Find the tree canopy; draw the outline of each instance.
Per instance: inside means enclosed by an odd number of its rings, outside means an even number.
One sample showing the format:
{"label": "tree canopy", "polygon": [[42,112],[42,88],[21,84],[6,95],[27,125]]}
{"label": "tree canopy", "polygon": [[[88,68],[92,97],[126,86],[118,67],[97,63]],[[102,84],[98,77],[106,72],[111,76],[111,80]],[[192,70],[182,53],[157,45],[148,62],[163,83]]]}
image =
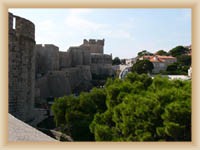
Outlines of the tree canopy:
{"label": "tree canopy", "polygon": [[119,58],[120,57],[115,57],[112,61],[112,65],[117,65],[121,64],[121,62]]}
{"label": "tree canopy", "polygon": [[90,141],[94,140],[94,136],[93,135],[90,131],[89,129],[89,125],[91,122],[95,113],[100,112],[104,112],[106,109],[105,98],[106,100],[106,95],[105,91],[101,89],[93,88],[91,92],[90,93],[84,92],[81,93],[79,97],[76,97],[72,95],[63,97],[57,98],[52,106],[52,110],[54,114],[54,118],[56,125],[62,128],[62,132],[63,132],[71,136],[74,140],[79,141]]}
{"label": "tree canopy", "polygon": [[141,52],[138,52],[138,56],[141,56],[139,57],[146,55],[153,55],[153,53],[151,53],[146,50],[142,50]]}
{"label": "tree canopy", "polygon": [[191,66],[191,60],[192,62],[191,57],[190,55],[182,55],[177,57],[177,61],[183,66]]}
{"label": "tree canopy", "polygon": [[95,140],[100,141],[187,141],[191,140],[191,85],[189,81],[178,81],[180,80],[171,81],[166,78],[163,78],[158,76],[153,80],[146,75],[127,74],[128,75],[125,81],[120,83],[120,81],[115,81],[107,87],[107,95],[106,104],[108,109],[103,113],[96,113],[94,119],[90,126],[91,131],[95,136]]}
{"label": "tree canopy", "polygon": [[187,55],[189,51],[189,49],[182,46],[178,46],[176,47],[169,52],[171,55],[176,57],[177,58],[177,62],[176,62],[172,64],[168,65],[167,69],[165,73],[168,74],[174,74],[178,75],[179,74],[183,75],[187,75],[188,71],[189,67],[190,69],[191,63],[191,56],[189,55]]}
{"label": "tree canopy", "polygon": [[157,51],[155,54],[158,55],[162,55],[166,56],[169,55],[166,51],[162,50]]}
{"label": "tree canopy", "polygon": [[169,80],[160,76],[156,76],[153,80],[148,75],[144,74],[139,75],[135,73],[129,73],[124,80],[116,79],[108,79],[103,88],[94,88],[88,93],[85,92],[76,97],[72,95],[59,98],[56,99],[52,107],[55,122],[57,126],[62,127],[62,131],[71,136],[76,141],[90,141],[94,140],[99,141],[191,141],[191,81],[173,80]]}
{"label": "tree canopy", "polygon": [[133,65],[132,70],[133,71],[139,73],[137,74],[147,73],[151,73],[153,69],[154,68],[153,63],[148,60],[139,60]]}
{"label": "tree canopy", "polygon": [[173,56],[174,57],[181,56],[179,55],[187,54],[189,51],[189,49],[185,47],[181,46],[178,46],[174,48],[169,51],[169,54]]}

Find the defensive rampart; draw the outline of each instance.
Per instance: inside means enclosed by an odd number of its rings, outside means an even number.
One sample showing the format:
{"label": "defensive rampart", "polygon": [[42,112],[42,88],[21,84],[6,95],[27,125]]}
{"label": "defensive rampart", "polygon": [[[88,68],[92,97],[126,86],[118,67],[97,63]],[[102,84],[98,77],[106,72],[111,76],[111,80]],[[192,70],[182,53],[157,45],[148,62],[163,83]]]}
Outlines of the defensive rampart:
{"label": "defensive rampart", "polygon": [[35,45],[35,27],[33,23],[28,20],[25,19],[14,15],[10,13],[9,14],[9,111],[11,114],[24,121],[27,121],[32,119],[31,111],[32,111],[34,103],[34,96],[35,96],[34,92],[35,84],[35,53],[34,49]]}

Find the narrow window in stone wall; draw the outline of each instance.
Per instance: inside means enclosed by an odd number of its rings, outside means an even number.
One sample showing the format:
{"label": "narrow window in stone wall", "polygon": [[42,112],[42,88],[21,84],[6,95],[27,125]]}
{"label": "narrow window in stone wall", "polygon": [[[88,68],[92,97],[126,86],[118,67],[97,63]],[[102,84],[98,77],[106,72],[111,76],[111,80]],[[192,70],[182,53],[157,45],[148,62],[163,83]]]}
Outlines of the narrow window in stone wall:
{"label": "narrow window in stone wall", "polygon": [[13,29],[16,29],[16,19],[17,18],[13,17]]}

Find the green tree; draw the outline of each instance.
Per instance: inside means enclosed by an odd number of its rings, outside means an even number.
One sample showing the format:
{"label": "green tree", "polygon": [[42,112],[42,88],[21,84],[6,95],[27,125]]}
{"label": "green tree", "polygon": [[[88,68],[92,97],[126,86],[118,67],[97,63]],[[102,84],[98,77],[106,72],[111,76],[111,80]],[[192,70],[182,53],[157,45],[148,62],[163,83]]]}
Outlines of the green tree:
{"label": "green tree", "polygon": [[93,119],[94,115],[98,112],[104,112],[106,109],[106,103],[105,105],[106,98],[106,94],[104,90],[105,89],[101,89],[93,88],[90,93],[84,92],[83,92],[77,97],[73,96],[73,95],[57,98],[52,106],[52,110],[54,114],[54,118],[57,127],[61,127],[63,132],[71,136],[74,140],[79,141],[90,141],[94,140],[94,135],[90,132],[89,127],[89,126]]}
{"label": "green tree", "polygon": [[156,52],[156,55],[164,55],[164,56],[169,54],[167,52],[163,50],[160,50]]}
{"label": "green tree", "polygon": [[140,52],[139,51],[137,55],[141,57],[141,56],[148,55],[154,55],[146,50],[144,50]]}
{"label": "green tree", "polygon": [[117,65],[121,64],[121,62],[119,58],[120,57],[115,57],[112,61],[112,65]]}
{"label": "green tree", "polygon": [[151,73],[153,69],[154,68],[153,63],[148,60],[139,60],[133,65],[132,70],[132,71],[136,72],[140,74],[145,73]]}
{"label": "green tree", "polygon": [[190,141],[191,139],[191,108],[190,101],[186,101],[180,100],[182,101],[176,101],[171,103],[167,105],[163,114],[162,115],[163,122],[163,126],[162,128],[158,128],[158,133],[160,130],[159,136],[161,133],[163,137],[164,134],[167,138],[168,139],[174,141]]}
{"label": "green tree", "polygon": [[182,75],[187,75],[188,71],[188,69],[191,67],[188,65],[183,65],[188,62],[177,62],[169,65],[168,65],[166,70],[167,72],[167,74],[172,74],[176,75],[174,74],[179,75],[179,74]]}
{"label": "green tree", "polygon": [[189,49],[182,46],[178,46],[169,51],[169,54],[175,57],[185,54],[187,54],[189,51]]}
{"label": "green tree", "polygon": [[130,73],[123,82],[115,81],[109,81],[109,83],[106,87],[107,94],[108,94],[106,102],[107,102],[107,110],[102,113],[97,113],[94,117],[94,119],[90,125],[90,129],[93,134],[94,132],[95,140],[98,141],[158,141],[162,140],[171,141],[191,141],[191,81],[183,81],[177,80],[173,81],[157,76],[149,83],[147,89],[141,87],[145,85],[141,81],[147,77],[139,75]]}
{"label": "green tree", "polygon": [[174,63],[167,66],[167,72],[170,74],[177,74],[178,73],[177,69],[178,71],[179,65],[178,63]]}
{"label": "green tree", "polygon": [[177,56],[177,62],[178,62],[183,66],[191,66],[191,56],[187,55],[179,55],[181,56]]}
{"label": "green tree", "polygon": [[96,88],[92,89],[90,93],[85,92],[76,97],[72,96],[68,96],[56,99],[52,107],[54,114],[54,118],[57,126],[62,127],[62,131],[71,136],[76,141],[90,141],[94,140],[99,141],[191,141],[191,81],[173,80],[159,76],[155,76],[152,80],[148,75],[144,74],[140,75],[136,73],[129,73],[124,80],[116,79],[108,79],[103,89]]}

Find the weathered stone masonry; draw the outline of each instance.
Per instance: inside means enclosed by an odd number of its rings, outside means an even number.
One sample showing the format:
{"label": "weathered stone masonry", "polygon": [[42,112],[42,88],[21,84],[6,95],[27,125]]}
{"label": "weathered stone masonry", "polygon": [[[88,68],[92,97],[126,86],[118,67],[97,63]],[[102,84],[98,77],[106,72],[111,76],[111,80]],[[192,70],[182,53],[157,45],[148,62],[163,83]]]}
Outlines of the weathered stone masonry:
{"label": "weathered stone masonry", "polygon": [[[40,44],[36,45],[35,49],[36,53],[36,92],[37,90],[36,96],[36,100],[40,102],[40,99],[45,99],[49,97],[57,97],[70,94],[72,91],[76,91],[75,89],[80,87],[86,90],[91,87],[92,74],[101,75],[112,75],[112,55],[103,54],[104,40],[98,40],[90,39],[88,42],[85,38],[83,42],[80,46],[71,47],[65,52],[59,52],[58,48],[54,45],[46,44],[43,46]],[[57,67],[51,67],[55,65]],[[59,68],[58,66],[59,63]]]}
{"label": "weathered stone masonry", "polygon": [[32,112],[35,93],[34,95],[35,81],[35,56],[34,52],[35,44],[35,27],[33,23],[28,20],[25,19],[17,16],[12,15],[14,14],[9,13],[9,113],[24,121],[26,121],[32,119]]}
{"label": "weathered stone masonry", "polygon": [[52,44],[47,44],[43,45],[39,44],[35,45],[35,27],[33,23],[23,18],[16,16],[9,12],[9,84],[9,113],[21,120],[33,125],[35,125],[44,118],[44,111],[39,109],[34,109],[35,102],[51,97],[58,97],[70,94],[72,91],[76,91],[80,89],[90,89],[91,87],[92,74],[103,75],[112,75],[112,55],[108,55],[103,53],[104,40],[98,40],[90,39],[89,41],[84,39],[83,44],[76,47],[71,47],[65,52],[59,52],[59,48]]}
{"label": "weathered stone masonry", "polygon": [[102,40],[89,39],[89,40],[88,42],[85,38],[82,45],[80,45],[81,48],[85,48],[84,47],[90,50],[90,53],[98,53],[103,54],[104,52],[104,48],[103,50],[104,46],[104,39]]}
{"label": "weathered stone masonry", "polygon": [[36,54],[36,73],[45,74],[49,71],[58,70],[59,68],[59,48],[56,46],[52,44],[45,44],[43,47],[41,44],[37,44],[35,48]]}

